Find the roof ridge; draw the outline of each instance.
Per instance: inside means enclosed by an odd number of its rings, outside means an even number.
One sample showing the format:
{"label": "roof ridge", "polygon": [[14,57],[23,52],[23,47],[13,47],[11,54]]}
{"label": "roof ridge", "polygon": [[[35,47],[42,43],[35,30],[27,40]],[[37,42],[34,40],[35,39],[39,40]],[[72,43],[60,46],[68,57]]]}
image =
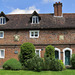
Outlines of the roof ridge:
{"label": "roof ridge", "polygon": [[[38,15],[51,15],[55,13],[53,13],[41,13]],[[8,15],[33,15],[31,14],[5,14]]]}

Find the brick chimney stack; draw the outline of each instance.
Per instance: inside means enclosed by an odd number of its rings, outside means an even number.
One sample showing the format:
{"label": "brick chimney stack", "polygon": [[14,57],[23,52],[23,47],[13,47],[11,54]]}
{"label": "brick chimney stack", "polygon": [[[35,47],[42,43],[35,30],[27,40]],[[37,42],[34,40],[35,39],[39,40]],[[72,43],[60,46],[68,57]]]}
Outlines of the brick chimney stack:
{"label": "brick chimney stack", "polygon": [[54,16],[62,16],[62,3],[58,2],[57,4],[57,2],[53,5],[54,7]]}

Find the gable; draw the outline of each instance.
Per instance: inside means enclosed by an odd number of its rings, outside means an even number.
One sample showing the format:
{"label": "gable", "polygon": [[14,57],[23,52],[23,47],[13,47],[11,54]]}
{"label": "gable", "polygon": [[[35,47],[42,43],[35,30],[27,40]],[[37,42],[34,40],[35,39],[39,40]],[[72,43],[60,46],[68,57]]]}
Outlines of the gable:
{"label": "gable", "polygon": [[0,17],[5,17],[6,19],[7,22],[9,20],[4,13],[5,12],[1,12],[0,15]]}
{"label": "gable", "polygon": [[40,22],[41,18],[37,12],[35,11],[34,11],[31,16],[30,18],[30,22],[32,22],[32,17],[34,16],[38,16]]}

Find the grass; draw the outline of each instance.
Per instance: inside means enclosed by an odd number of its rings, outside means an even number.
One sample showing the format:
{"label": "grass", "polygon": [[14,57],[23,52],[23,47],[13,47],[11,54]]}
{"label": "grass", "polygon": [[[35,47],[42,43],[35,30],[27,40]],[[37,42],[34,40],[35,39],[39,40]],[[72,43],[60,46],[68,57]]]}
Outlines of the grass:
{"label": "grass", "polygon": [[24,70],[17,71],[5,70],[0,70],[0,75],[75,75],[75,70],[68,69],[64,71],[43,71],[39,72],[29,71],[22,71]]}

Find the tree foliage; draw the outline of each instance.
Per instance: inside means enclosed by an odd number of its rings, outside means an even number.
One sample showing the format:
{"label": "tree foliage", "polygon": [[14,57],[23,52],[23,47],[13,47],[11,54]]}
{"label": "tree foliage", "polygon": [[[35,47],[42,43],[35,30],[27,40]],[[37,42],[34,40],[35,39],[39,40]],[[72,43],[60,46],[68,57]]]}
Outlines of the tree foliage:
{"label": "tree foliage", "polygon": [[50,57],[50,59],[54,59],[55,57],[55,49],[52,45],[48,45],[45,50],[47,51],[45,53],[47,57]]}
{"label": "tree foliage", "polygon": [[21,45],[21,49],[19,57],[19,59],[23,66],[24,65],[25,65],[27,60],[34,57],[35,53],[35,48],[33,44],[31,43],[27,43],[29,42],[25,43]]}

